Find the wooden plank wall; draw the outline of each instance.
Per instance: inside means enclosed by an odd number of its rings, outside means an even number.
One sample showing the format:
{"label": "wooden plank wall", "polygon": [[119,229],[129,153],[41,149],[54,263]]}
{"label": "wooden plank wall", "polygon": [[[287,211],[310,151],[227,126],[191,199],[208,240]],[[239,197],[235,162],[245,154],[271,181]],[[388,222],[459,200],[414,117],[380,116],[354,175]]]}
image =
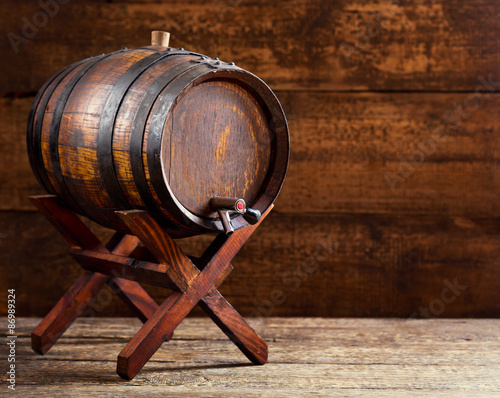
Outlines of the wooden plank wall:
{"label": "wooden plank wall", "polygon": [[[274,212],[234,261],[236,269],[220,290],[245,315],[302,316],[408,316],[493,317],[500,315],[500,171],[498,163],[500,155],[500,51],[498,37],[500,4],[485,0],[461,1],[387,0],[369,1],[291,0],[137,1],[127,0],[107,1],[49,0],[45,2],[4,0],[0,4],[2,23],[0,93],[0,288],[15,288],[18,294],[17,315],[44,315],[80,273],[66,253],[67,246],[25,197],[42,192],[29,168],[25,145],[25,126],[29,107],[38,88],[53,73],[71,62],[126,46],[131,48],[148,44],[151,29],[170,30],[173,44],[233,62],[263,78],[276,92],[288,115],[291,134],[291,159],[288,177]],[[121,303],[104,291],[93,305],[99,315],[128,315]],[[204,237],[181,241],[186,250],[198,252],[209,239]],[[6,314],[6,293],[0,296],[0,314]],[[167,293],[158,289],[148,289],[160,301]],[[109,231],[94,227],[101,236],[109,236]]]}

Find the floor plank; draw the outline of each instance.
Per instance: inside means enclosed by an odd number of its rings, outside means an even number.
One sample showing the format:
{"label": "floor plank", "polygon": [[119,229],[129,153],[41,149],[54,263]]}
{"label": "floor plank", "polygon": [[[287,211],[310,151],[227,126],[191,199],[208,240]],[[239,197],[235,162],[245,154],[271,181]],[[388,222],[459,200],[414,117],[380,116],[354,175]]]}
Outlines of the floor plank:
{"label": "floor plank", "polygon": [[[16,396],[31,397],[95,397],[138,396],[222,397],[249,396],[283,397],[298,396],[341,396],[352,397],[372,395],[383,396],[492,396],[500,392],[500,320],[444,319],[412,320],[408,319],[254,318],[249,321],[270,345],[270,362],[263,366],[254,366],[248,363],[233,344],[206,318],[189,318],[180,325],[173,340],[163,346],[132,382],[123,381],[115,374],[116,358],[119,351],[140,327],[140,321],[129,318],[97,318],[79,319],[46,356],[38,356],[29,348],[29,333],[40,320],[33,318],[18,318],[18,341],[16,349],[17,381]],[[0,355],[5,359],[6,345],[1,344]],[[6,319],[1,318],[0,329],[6,331]]]}

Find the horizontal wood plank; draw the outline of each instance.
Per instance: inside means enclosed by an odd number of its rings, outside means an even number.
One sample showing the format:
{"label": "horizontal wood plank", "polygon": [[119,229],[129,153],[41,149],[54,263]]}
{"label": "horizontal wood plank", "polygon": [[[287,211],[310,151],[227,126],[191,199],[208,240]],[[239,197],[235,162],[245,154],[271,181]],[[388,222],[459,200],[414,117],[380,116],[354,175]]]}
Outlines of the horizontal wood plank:
{"label": "horizontal wood plank", "polygon": [[[499,267],[500,227],[498,220],[472,219],[461,217],[411,217],[364,215],[294,215],[272,212],[232,262],[235,268],[219,290],[243,316],[341,316],[456,317],[497,317],[500,313],[498,271]],[[15,288],[19,297],[17,307],[19,315],[44,316],[82,272],[80,268],[68,255],[66,243],[40,214],[30,212],[0,213],[0,263],[5,265],[1,268],[0,286],[3,290]],[[132,314],[106,287],[97,297],[85,315],[113,316]],[[209,235],[177,241],[188,254],[200,255],[212,239]],[[148,292],[160,303],[166,298],[168,290],[147,287]],[[110,230],[92,226],[102,238],[110,236]],[[5,315],[6,296],[0,296],[0,314]]]}
{"label": "horizontal wood plank", "polygon": [[[19,335],[16,346],[16,392],[24,397],[135,396],[157,397],[171,395],[184,397],[285,396],[338,396],[357,397],[371,395],[392,397],[397,396],[438,397],[442,396],[475,397],[493,396],[500,388],[497,375],[500,370],[499,320],[452,320],[348,319],[269,318],[254,319],[250,322],[269,344],[270,362],[263,366],[252,366],[208,318],[190,318],[181,323],[173,339],[163,346],[133,381],[124,383],[115,373],[116,354],[140,327],[140,321],[128,318],[78,319],[47,355],[39,356],[29,349],[29,333],[40,319],[19,318],[17,323]],[[0,328],[5,331],[7,322],[4,317],[0,322]],[[0,349],[3,358],[8,353],[5,343]]]}
{"label": "horizontal wood plank", "polygon": [[0,80],[0,94],[36,91],[50,75],[65,66],[81,59],[116,50],[124,46],[131,48],[150,44],[150,31],[159,29],[171,31],[171,45],[185,48],[236,63],[263,78],[275,90],[412,90],[439,91],[475,90],[479,76],[487,77],[491,73],[498,79],[498,43],[496,35],[500,4],[488,0],[427,2],[423,0],[402,1],[380,0],[375,1],[359,0],[348,2],[313,0],[282,0],[273,2],[238,0],[220,0],[208,2],[197,0],[164,2],[124,0],[115,2],[103,1],[65,2],[59,6],[55,0],[47,2],[54,5],[46,11],[36,2],[21,2],[10,0],[0,2],[0,14],[9,16],[3,23],[0,50],[4,55]]}
{"label": "horizontal wood plank", "polygon": [[[462,110],[455,110],[456,105],[468,103],[469,94],[402,94],[304,93],[278,92],[288,115],[291,135],[291,156],[289,170],[282,192],[276,204],[276,211],[291,213],[313,212],[441,215],[471,217],[500,217],[500,174],[498,170],[500,147],[498,136],[500,95],[483,96],[477,107],[464,114]],[[26,153],[25,124],[32,98],[0,99],[0,143],[5,150],[0,160],[0,210],[34,210],[26,196],[42,192],[30,168]]]}
{"label": "horizontal wood plank", "polygon": [[[498,344],[492,341],[492,321],[488,319],[466,321],[462,319],[448,320],[373,319],[339,318],[334,319],[314,318],[261,318],[249,318],[250,323],[266,341],[287,346],[287,352],[275,352],[269,363],[320,364],[351,364],[418,365],[433,364],[437,366],[451,366],[460,363],[461,359],[471,349],[476,354],[468,358],[467,364],[475,366],[497,365],[497,357],[487,353]],[[123,344],[135,334],[142,324],[137,318],[109,318],[106,327],[102,326],[103,318],[79,318],[57,342],[46,357],[49,362],[63,359],[68,346],[72,345],[72,359],[76,361],[90,360],[95,361],[106,361],[122,348]],[[196,358],[197,362],[230,363],[238,359],[238,350],[229,344],[226,336],[207,318],[193,317],[181,322],[172,341],[184,356],[176,358],[166,344],[153,356],[152,361],[159,363],[185,362]],[[403,345],[402,350],[379,351],[380,340],[392,336],[396,344],[402,344],[404,334],[412,330],[419,335]],[[24,318],[19,323],[18,337],[27,338],[39,322],[39,318]],[[433,341],[435,351],[422,351],[422,342]],[[350,348],[363,343],[363,352],[355,354]],[[446,345],[450,345],[447,356],[442,356],[438,351]],[[446,338],[439,334],[444,330],[438,325],[446,325]],[[354,336],[351,331],[362,324],[362,328]],[[31,351],[22,347],[22,354],[30,355]],[[309,356],[302,355],[306,346]],[[205,341],[206,345],[197,345],[201,341]],[[335,342],[328,338],[334,336]]]}
{"label": "horizontal wood plank", "polygon": [[281,194],[275,207],[282,212],[319,212],[394,213],[440,215],[457,215],[469,217],[499,217],[500,174],[497,167],[500,152],[499,121],[500,95],[485,95],[469,112],[464,112],[463,104],[468,104],[475,97],[465,94],[447,94],[397,93],[375,94],[293,93],[279,93],[289,119],[291,135],[291,153],[289,171]]}

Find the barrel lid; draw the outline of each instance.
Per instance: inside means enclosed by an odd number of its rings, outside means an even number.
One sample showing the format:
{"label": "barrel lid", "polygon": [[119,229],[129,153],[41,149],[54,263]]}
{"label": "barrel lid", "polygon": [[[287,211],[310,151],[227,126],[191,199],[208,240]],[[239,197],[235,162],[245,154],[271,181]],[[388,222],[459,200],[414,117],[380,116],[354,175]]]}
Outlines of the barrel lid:
{"label": "barrel lid", "polygon": [[242,198],[249,204],[255,201],[261,192],[270,164],[273,151],[272,132],[263,109],[252,94],[244,88],[232,82],[220,80],[211,80],[198,85],[187,91],[172,109],[164,129],[163,171],[173,193],[182,205],[192,213],[200,217],[218,217],[209,204],[210,199],[216,196]]}
{"label": "barrel lid", "polygon": [[[263,212],[272,204],[279,192],[285,176],[288,159],[288,131],[283,110],[271,90],[259,78],[231,64],[220,63],[216,60],[210,60],[197,67],[201,73],[187,85],[172,103],[163,126],[160,157],[162,173],[171,197],[182,211],[185,225],[186,218],[211,230],[222,230],[217,213],[210,207],[210,200],[214,197],[226,197],[243,198],[248,205]],[[235,223],[235,228],[246,225],[241,216]],[[196,77],[195,70],[185,73]],[[222,64],[227,66],[215,67]]]}

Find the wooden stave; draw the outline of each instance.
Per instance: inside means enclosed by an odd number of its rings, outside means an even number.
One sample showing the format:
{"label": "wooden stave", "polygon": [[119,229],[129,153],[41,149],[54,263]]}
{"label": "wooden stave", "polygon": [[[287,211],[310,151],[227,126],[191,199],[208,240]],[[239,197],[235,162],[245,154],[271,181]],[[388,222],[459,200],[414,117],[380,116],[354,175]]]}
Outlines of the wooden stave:
{"label": "wooden stave", "polygon": [[28,116],[27,127],[27,146],[30,165],[39,183],[50,193],[56,193],[46,174],[44,165],[41,147],[41,127],[45,114],[42,110],[46,109],[48,102],[59,83],[63,79],[77,67],[93,58],[89,58],[75,63],[68,66],[55,73],[41,88],[37,94],[33,102]]}
{"label": "wooden stave", "polygon": [[[239,68],[227,67],[219,68],[216,72],[209,67],[202,65],[198,69],[193,68],[193,78],[184,84],[183,90],[178,93],[177,98],[194,85],[206,81],[218,79],[230,79],[242,85],[246,85],[247,89],[255,91],[254,95],[263,97],[267,95],[266,103],[272,103],[276,110],[270,112],[276,125],[275,133],[280,132],[281,155],[277,160],[274,164],[272,172],[267,173],[270,178],[266,178],[266,188],[257,200],[256,209],[264,212],[276,199],[282,187],[288,164],[289,148],[288,127],[283,110],[277,98],[263,81],[254,75]],[[164,159],[156,152],[162,145],[158,143],[152,143],[149,134],[145,139],[144,145],[147,146],[147,155],[144,162],[156,175],[156,179],[152,181],[152,187],[160,196],[168,201],[167,208],[176,213],[176,219],[181,221],[180,225],[188,225],[194,228],[202,228],[203,233],[217,229],[222,232],[223,228],[219,220],[204,220],[185,210],[180,202],[178,202],[173,194],[160,176],[161,165],[157,163],[157,159]],[[240,215],[232,219],[234,229],[238,229],[249,225]],[[163,131],[163,127],[157,131],[156,138],[160,136],[159,131]],[[261,84],[258,88],[251,86]],[[167,114],[162,119],[167,120]],[[167,112],[172,108],[166,108]]]}
{"label": "wooden stave", "polygon": [[[104,77],[100,76],[95,87],[96,95],[91,96],[87,91],[93,86],[88,82],[100,74],[100,68],[112,69],[115,61],[125,62],[125,57],[132,58],[136,55],[125,49],[118,52],[103,56],[102,62],[97,63],[86,71],[75,86],[65,102],[61,102],[61,97],[57,99],[57,104],[64,108],[65,126],[64,134],[57,138],[58,146],[58,153],[62,154],[58,163],[61,168],[61,176],[68,192],[59,189],[58,193],[64,199],[70,196],[80,209],[79,213],[105,226],[109,226],[124,232],[128,231],[114,213],[117,209],[113,202],[106,194],[97,167],[97,140],[99,135],[95,122],[89,126],[80,126],[85,121],[86,113],[81,111],[85,105],[100,101],[109,93],[113,86],[107,88],[103,83]],[[79,171],[77,167],[72,166],[71,162],[77,165],[84,159],[90,159],[87,170]],[[120,77],[121,70],[115,74],[106,76],[112,83]],[[79,130],[80,128],[87,133],[76,134],[74,138],[70,133],[74,129]],[[56,131],[51,128],[49,133],[53,143],[55,139]],[[139,49],[144,55],[151,52],[144,49]],[[74,122],[71,116],[74,111],[76,116]],[[70,208],[77,210],[71,203]],[[97,113],[103,112],[100,108]],[[77,141],[83,139],[83,143]],[[91,174],[93,178],[88,178]],[[53,151],[51,155],[53,160]]]}
{"label": "wooden stave", "polygon": [[[125,227],[118,222],[116,217],[114,217],[114,210],[119,210],[119,208],[115,206],[108,209],[98,206],[94,209],[89,204],[81,203],[75,205],[72,201],[73,197],[56,188],[46,187],[49,192],[57,194],[73,209],[105,226],[120,230],[124,232],[129,232]],[[169,233],[176,237],[183,237],[202,233],[219,232],[223,229],[218,221],[213,222],[211,228],[201,227],[195,223],[195,224],[192,223],[187,226],[184,218],[179,221],[179,217],[172,217],[170,208],[165,209],[162,205],[164,203],[155,203],[158,207],[162,208],[162,213],[155,214],[163,223],[163,225]],[[88,72],[92,70],[92,64],[89,68],[89,63],[94,62],[98,63],[102,60],[114,54],[103,55],[100,57],[96,57],[82,61],[75,66],[76,73],[81,73],[82,69],[87,69],[81,76],[88,76]],[[56,84],[52,81],[43,89],[44,93],[39,97],[43,99],[47,87],[51,88],[53,94],[66,79],[72,79],[76,80],[76,84],[74,84],[73,89],[80,83],[80,79],[75,78],[68,72],[64,77],[56,82]],[[283,178],[286,172],[286,168],[288,161],[288,145],[288,133],[286,133],[286,150],[281,152],[283,153],[285,159],[283,171]],[[51,177],[45,167],[39,168],[33,166],[35,173],[40,172],[47,176],[48,173],[49,175],[46,179],[54,181],[54,176]],[[236,220],[234,221],[236,229],[248,225],[243,221],[242,217],[239,217],[240,221]],[[275,195],[270,199],[269,203],[272,203],[276,198],[283,181],[282,179],[278,185],[279,185]],[[59,108],[64,110],[73,90],[70,90],[69,95],[66,95],[66,102],[64,105],[60,105]],[[280,104],[276,100],[277,103],[282,115],[286,131],[287,131],[286,120]],[[43,157],[36,154],[30,146],[30,156],[38,157],[42,159],[42,164],[44,164]],[[151,50],[158,52],[168,50],[164,48],[145,47]],[[34,111],[39,110],[40,101],[35,101],[32,108]],[[276,98],[269,88],[262,82],[270,94]],[[105,218],[101,217],[103,211],[109,211]],[[54,166],[56,158],[52,152],[52,163]],[[151,208],[143,203],[142,208],[146,208],[149,212]],[[50,137],[54,143],[53,132],[51,128],[50,133]],[[253,78],[257,78],[247,72],[240,70],[245,73],[246,73]],[[33,123],[37,123],[38,120],[35,115]],[[200,56],[200,59],[206,59],[206,57],[196,54]],[[49,96],[48,102],[54,99],[50,96]],[[44,117],[46,112],[43,112],[40,116]],[[56,123],[52,118],[51,125]],[[62,73],[65,69],[58,73],[55,77]],[[114,145],[112,146],[113,154],[115,151]],[[63,175],[63,182],[65,182],[66,177]],[[119,110],[114,117],[118,117]],[[118,181],[118,177],[115,172],[115,176]],[[60,97],[56,101],[58,104]],[[30,140],[30,136],[28,134],[28,140]],[[99,133],[97,139],[101,136]],[[111,141],[113,141],[113,137],[111,137]],[[155,185],[159,185],[157,181]],[[145,135],[144,130],[142,135]],[[56,161],[59,161],[58,156]],[[133,166],[132,170],[136,169]],[[142,192],[149,192],[150,190]],[[98,58],[97,62],[95,58]]]}

